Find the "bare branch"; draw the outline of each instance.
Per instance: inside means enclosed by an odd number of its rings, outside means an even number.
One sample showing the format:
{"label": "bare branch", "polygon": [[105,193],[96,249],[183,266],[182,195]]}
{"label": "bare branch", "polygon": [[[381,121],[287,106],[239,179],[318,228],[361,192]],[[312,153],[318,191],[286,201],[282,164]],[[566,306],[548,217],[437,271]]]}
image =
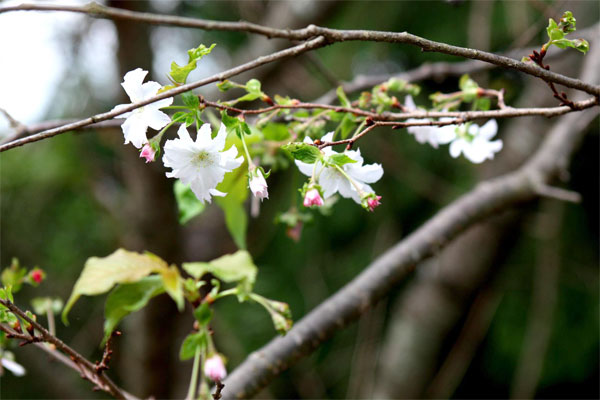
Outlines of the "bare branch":
{"label": "bare branch", "polygon": [[[191,27],[207,30],[236,31],[258,34],[273,38],[282,38],[292,40],[304,40],[321,37],[326,40],[326,44],[347,41],[369,41],[407,44],[419,47],[424,51],[435,52],[484,61],[502,67],[517,70],[540,78],[547,82],[552,82],[583,91],[596,96],[600,96],[600,86],[594,85],[506,57],[483,51],[451,45],[430,40],[405,32],[390,32],[363,30],[340,30],[310,25],[305,28],[293,30],[271,28],[243,21],[239,22],[226,22],[169,16],[120,10],[115,8],[101,6],[95,3],[91,3],[85,6],[74,6],[35,4],[24,4],[17,6],[0,7],[0,13],[12,11],[66,11],[82,13],[101,18],[116,18],[156,24]],[[323,47],[324,43],[316,47]]]}
{"label": "bare branch", "polygon": [[500,177],[483,182],[474,189],[443,209],[415,232],[383,254],[364,270],[360,275],[298,322],[286,336],[275,339],[261,349],[253,353],[226,379],[223,398],[241,398],[250,397],[267,384],[277,375],[299,359],[309,354],[337,331],[356,319],[392,290],[396,284],[408,276],[418,263],[429,257],[465,230],[477,222],[492,214],[537,197],[536,182],[549,182],[565,167],[582,137],[586,127],[599,114],[597,109],[581,114],[571,114],[560,120],[536,154],[519,170]]}
{"label": "bare branch", "polygon": [[36,321],[32,319],[23,311],[10,301],[0,299],[0,304],[8,309],[14,314],[28,323],[39,333],[39,336],[31,335],[31,337],[11,329],[4,325],[0,325],[0,329],[17,338],[29,341],[30,343],[43,341],[52,345],[58,350],[70,357],[72,363],[70,366],[63,358],[61,361],[79,372],[84,378],[89,380],[93,383],[100,389],[109,393],[117,399],[132,400],[138,399],[117,386],[113,381],[100,371],[96,371],[96,366],[89,361],[69,346],[53,335],[44,327]]}

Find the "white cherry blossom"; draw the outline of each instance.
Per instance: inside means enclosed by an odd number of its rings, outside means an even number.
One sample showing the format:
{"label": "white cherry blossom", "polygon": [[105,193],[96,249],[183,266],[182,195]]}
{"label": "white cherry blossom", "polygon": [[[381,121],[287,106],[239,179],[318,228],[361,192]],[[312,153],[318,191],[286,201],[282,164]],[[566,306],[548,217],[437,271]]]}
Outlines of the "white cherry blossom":
{"label": "white cherry blossom", "polygon": [[[434,126],[411,126],[407,127],[408,133],[412,134],[419,143],[429,143],[432,147],[437,148],[439,144],[447,144],[455,137],[449,138],[456,125],[446,125],[442,127]],[[414,111],[418,110],[411,95],[407,95],[405,99],[405,107],[410,111]],[[424,119],[410,118],[405,121],[409,123],[414,122],[431,121],[431,119]],[[454,118],[440,118],[439,121],[446,122],[452,120]]]}
{"label": "white cherry blossom", "polygon": [[[331,166],[324,166],[322,162],[318,160],[317,165],[305,163],[297,160],[295,162],[301,172],[309,177],[313,175],[313,169],[315,172],[315,176],[323,191],[323,196],[326,200],[337,192],[343,197],[348,198],[352,198],[356,203],[361,204],[363,195],[369,193],[374,193],[373,189],[368,185],[379,180],[383,174],[383,170],[381,164],[373,164],[363,165],[364,161],[359,150],[355,151],[351,150],[342,153],[357,162],[353,163],[347,163],[340,167],[345,172],[343,173],[335,167]],[[332,141],[334,132],[330,132],[321,139],[322,143]],[[330,156],[336,152],[331,147],[327,147],[323,149],[325,156]],[[303,140],[307,143],[314,143],[311,139],[307,137]],[[348,178],[352,179],[352,183]]]}
{"label": "white cherry blossom", "polygon": [[[158,109],[171,105],[174,98],[167,98],[120,115],[114,118],[127,118],[122,125],[125,140],[125,144],[131,142],[135,147],[140,148],[148,141],[146,134],[148,126],[158,131],[171,122],[170,117]],[[121,84],[129,97],[132,103],[143,101],[155,96],[162,86],[158,82],[149,81],[143,84],[143,81],[148,72],[139,68],[126,73]],[[120,110],[129,105],[128,103],[115,106],[112,111]]]}
{"label": "white cherry blossom", "polygon": [[190,185],[191,189],[200,201],[206,201],[211,202],[211,196],[223,196],[227,194],[216,190],[216,186],[224,179],[224,174],[238,168],[243,162],[243,157],[237,157],[238,153],[236,146],[231,146],[228,150],[223,151],[227,134],[225,127],[222,123],[217,135],[213,140],[210,124],[203,124],[198,132],[196,140],[192,140],[185,126],[181,125],[178,131],[179,138],[165,141],[163,161],[166,167],[172,168],[172,172],[167,172],[165,176],[180,179],[182,183]]}
{"label": "white cherry blossom", "polygon": [[501,150],[503,146],[502,140],[489,141],[496,135],[498,128],[496,120],[492,119],[480,127],[475,124],[470,125],[466,134],[461,135],[457,135],[456,139],[452,141],[449,151],[452,157],[457,158],[461,153],[473,163],[481,163],[487,159],[493,159],[495,154]]}

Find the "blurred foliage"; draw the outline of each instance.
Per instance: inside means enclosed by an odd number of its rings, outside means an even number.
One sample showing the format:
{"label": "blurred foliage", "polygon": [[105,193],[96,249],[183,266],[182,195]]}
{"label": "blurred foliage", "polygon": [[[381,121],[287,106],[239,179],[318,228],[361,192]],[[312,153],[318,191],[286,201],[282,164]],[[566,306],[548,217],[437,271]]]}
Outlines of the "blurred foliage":
{"label": "blurred foliage", "polygon": [[[248,248],[259,268],[255,292],[289,303],[296,321],[362,271],[374,257],[421,225],[441,207],[475,185],[478,171],[467,163],[421,145],[403,131],[381,130],[359,145],[366,162],[381,162],[386,173],[377,186],[383,205],[370,214],[349,200],[339,200],[328,217],[315,213],[313,221],[304,225],[301,240],[297,243],[286,236],[284,226],[272,223],[278,213],[302,206],[297,190],[303,179],[294,167],[269,177],[270,199],[262,204],[260,218],[249,220]],[[108,195],[120,209],[130,208],[133,197],[121,173],[123,153],[115,150],[121,140],[118,132],[89,132],[78,135],[68,134],[3,153],[0,159],[1,222],[0,261],[3,268],[9,265],[12,257],[18,257],[24,265],[40,265],[47,273],[47,281],[37,290],[25,287],[18,302],[28,305],[28,296],[59,296],[66,300],[88,256],[106,256],[122,244],[128,222],[114,215],[104,201]],[[598,136],[596,131],[575,159],[574,186],[597,201],[567,207],[561,239],[561,264],[560,287],[551,340],[540,382],[539,395],[598,397],[598,169],[597,160]],[[485,340],[455,395],[459,397],[508,397],[528,317],[536,240],[523,234],[524,239],[507,260],[504,297]],[[406,31],[434,40],[462,46],[468,43],[467,21],[472,4],[468,2],[340,2],[321,25],[338,28]],[[268,388],[265,397],[289,398],[304,397],[343,398],[347,393],[357,345],[363,340],[355,323],[286,372]],[[345,42],[315,52],[327,68],[341,80],[351,79],[356,73],[381,73],[407,70],[431,61],[461,61],[445,54],[423,53],[416,47],[376,43]],[[213,323],[218,348],[229,358],[229,369],[274,337],[269,315],[256,304],[240,304],[232,297],[217,303]],[[32,348],[14,353],[30,372],[26,378],[2,377],[1,398],[98,397],[77,375],[58,366],[52,374],[43,375],[47,359]],[[58,324],[58,335],[68,343],[74,338],[83,354],[99,360],[98,344],[102,337],[102,312],[104,297],[80,300],[69,330]],[[179,4],[174,12],[191,17],[224,20],[247,18],[242,11],[252,5],[261,10],[268,2],[185,2]],[[491,51],[505,50],[512,42],[506,3],[495,1],[491,18]],[[310,75],[313,81],[294,87],[308,72],[303,72],[284,86],[277,86],[277,94],[310,100],[327,90],[321,76]],[[228,32],[197,33],[203,43],[215,43],[232,54],[248,45],[248,35]],[[513,72],[490,71],[488,88],[505,88],[509,105],[518,97],[523,78]],[[428,104],[428,93],[456,90],[458,77],[439,82],[425,81],[416,104]],[[531,23],[548,21],[537,8],[524,3]],[[591,25],[599,13],[595,11],[577,17],[579,28]],[[96,102],[91,112],[101,112],[113,106]],[[377,345],[383,340],[383,329],[370,339]],[[202,215],[193,228],[214,221]],[[372,315],[389,314],[385,305],[374,310]],[[543,25],[532,43],[544,41]],[[60,386],[68,391],[56,390],[55,375],[60,375]],[[115,357],[127,357],[127,348],[122,348]],[[265,84],[263,90],[273,96],[269,89],[278,83]],[[47,119],[61,117],[60,109]],[[82,93],[72,93],[72,102]],[[189,373],[180,374],[187,381]],[[180,364],[189,370],[190,363]]]}

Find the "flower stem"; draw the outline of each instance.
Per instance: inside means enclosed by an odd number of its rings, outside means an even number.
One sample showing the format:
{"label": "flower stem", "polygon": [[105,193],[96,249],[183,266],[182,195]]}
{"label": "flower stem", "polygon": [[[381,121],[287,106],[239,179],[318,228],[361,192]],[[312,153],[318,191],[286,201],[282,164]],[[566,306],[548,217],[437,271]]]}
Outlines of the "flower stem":
{"label": "flower stem", "polygon": [[362,197],[363,193],[363,191],[353,179],[338,165],[334,165],[337,170],[347,179],[348,179],[350,183],[354,186],[360,196]]}
{"label": "flower stem", "polygon": [[243,146],[247,159],[249,169],[251,170],[255,168],[254,164],[251,159],[247,145],[245,141],[244,135],[242,132],[241,139]]}
{"label": "flower stem", "polygon": [[201,351],[198,346],[195,353],[191,378],[186,399],[189,400],[194,400],[195,396],[196,386],[197,388],[198,373],[201,355]]}

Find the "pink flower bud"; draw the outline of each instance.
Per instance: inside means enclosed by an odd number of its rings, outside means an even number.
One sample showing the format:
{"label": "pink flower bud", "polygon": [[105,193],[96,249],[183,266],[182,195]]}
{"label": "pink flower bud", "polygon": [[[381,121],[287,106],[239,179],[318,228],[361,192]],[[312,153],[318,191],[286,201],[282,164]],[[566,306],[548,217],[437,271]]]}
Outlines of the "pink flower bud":
{"label": "pink flower bud", "polygon": [[222,381],[226,377],[227,373],[222,359],[219,355],[216,354],[206,360],[204,364],[204,372],[207,377],[214,381]]}
{"label": "pink flower bud", "polygon": [[151,145],[149,143],[145,143],[143,147],[140,154],[140,158],[144,158],[146,159],[146,163],[153,162],[155,157],[155,152]]}
{"label": "pink flower bud", "polygon": [[377,207],[382,204],[381,203],[379,200],[381,199],[381,196],[377,196],[371,197],[367,200],[368,210],[372,212]]}
{"label": "pink flower bud", "polygon": [[311,189],[306,192],[303,204],[305,207],[316,206],[321,206],[323,205],[323,201],[318,190],[314,188],[312,189]]}
{"label": "pink flower bud", "polygon": [[256,175],[253,175],[249,183],[250,190],[251,190],[254,196],[262,201],[264,198],[268,198],[268,187],[265,179],[260,169],[256,169]]}
{"label": "pink flower bud", "polygon": [[31,279],[36,283],[41,283],[44,277],[43,271],[40,269],[36,268],[30,272]]}

